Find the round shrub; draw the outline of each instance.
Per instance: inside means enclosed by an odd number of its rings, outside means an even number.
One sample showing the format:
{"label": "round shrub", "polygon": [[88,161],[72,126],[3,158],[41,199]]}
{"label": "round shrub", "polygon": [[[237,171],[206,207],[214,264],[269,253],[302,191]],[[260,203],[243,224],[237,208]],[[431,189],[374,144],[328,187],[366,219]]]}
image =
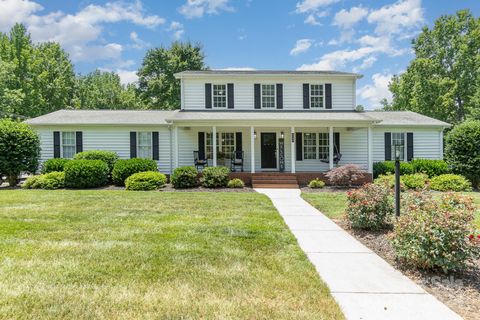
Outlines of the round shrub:
{"label": "round shrub", "polygon": [[21,186],[22,188],[27,189],[33,189],[40,188],[39,180],[40,180],[41,175],[35,175],[27,178]]}
{"label": "round shrub", "polygon": [[474,231],[474,213],[475,209],[471,198],[466,197],[451,193],[443,195],[440,201],[434,201],[430,195],[414,192],[416,193],[405,194],[402,200],[402,213],[394,227],[394,232],[391,237],[392,246],[398,259],[405,264],[423,269],[435,269],[447,272],[461,269],[480,255],[478,248],[467,238]]}
{"label": "round shrub", "polygon": [[335,186],[342,187],[349,187],[357,183],[362,179],[363,179],[365,175],[365,171],[361,169],[360,165],[351,164],[348,164],[335,168],[329,171],[325,174],[325,177],[328,178],[330,183]]}
{"label": "round shrub", "polygon": [[379,230],[389,228],[393,222],[394,212],[393,200],[390,189],[383,185],[377,184],[366,184],[360,188],[347,193],[347,199],[346,218],[352,228],[370,230]]}
{"label": "round shrub", "polygon": [[228,183],[230,170],[227,167],[220,166],[216,167],[209,167],[205,168],[202,172],[202,183],[204,187],[211,188],[219,188],[226,187]]}
{"label": "round shrub", "polygon": [[431,179],[430,188],[437,191],[458,191],[456,192],[465,191],[472,191],[471,182],[464,177],[460,175],[450,174],[444,174]]}
{"label": "round shrub", "polygon": [[318,178],[315,178],[309,182],[308,187],[313,188],[323,188],[325,186],[325,182]]}
{"label": "round shrub", "polygon": [[167,179],[165,175],[157,171],[148,171],[146,172],[142,172],[136,173],[128,177],[125,181],[126,190],[140,191],[144,191],[155,190],[165,186]]}
{"label": "round shrub", "polygon": [[24,123],[15,122],[7,119],[0,120],[0,176],[6,176],[8,184],[12,187],[17,185],[20,173],[25,172],[33,173],[37,170],[40,151],[40,141],[36,132],[28,125]]}
{"label": "round shrub", "polygon": [[176,168],[173,172],[171,176],[171,182],[174,187],[178,189],[188,188],[192,188],[197,187],[199,182],[198,177],[198,173],[195,167],[191,166],[185,166],[183,167]]}
{"label": "round shrub", "polygon": [[119,158],[117,153],[112,151],[95,150],[91,150],[89,151],[85,151],[75,154],[74,159],[77,160],[99,160],[104,161],[107,165],[109,169],[109,173],[110,172],[112,171],[115,164],[118,159]]}
{"label": "round shrub", "polygon": [[43,173],[56,172],[60,172],[64,171],[64,167],[67,162],[71,161],[70,159],[60,158],[52,158],[54,159],[49,159],[47,160],[43,163],[41,172]]}
{"label": "round shrub", "polygon": [[470,180],[475,187],[479,187],[480,177],[480,120],[474,121],[467,121],[453,128],[446,138],[445,158],[447,162],[451,167],[453,172],[464,176]]}
{"label": "round shrub", "polygon": [[414,172],[419,173],[425,173],[428,177],[432,177],[440,175],[449,173],[450,171],[448,164],[443,160],[420,159],[415,159],[411,161]]}
{"label": "round shrub", "polygon": [[227,186],[229,188],[244,188],[245,184],[244,184],[243,180],[242,180],[238,178],[234,178],[234,179],[229,180]]}
{"label": "round shrub", "polygon": [[410,174],[401,176],[401,181],[404,185],[406,189],[417,190],[423,189],[427,187],[429,180],[427,175],[423,173],[417,173],[413,174]]}
{"label": "round shrub", "polygon": [[22,184],[22,188],[31,189],[47,189],[51,190],[55,189],[64,188],[65,184],[65,172],[50,172],[45,174],[40,175],[32,176],[26,179],[26,181]]}
{"label": "round shrub", "polygon": [[156,161],[150,159],[136,158],[121,160],[116,161],[112,171],[112,178],[113,182],[117,185],[123,186],[126,179],[134,173],[150,171],[157,171],[157,165]]}
{"label": "round shrub", "polygon": [[76,160],[68,162],[65,166],[65,186],[71,188],[86,188],[99,187],[107,184],[108,180],[108,167],[106,163],[100,160]]}

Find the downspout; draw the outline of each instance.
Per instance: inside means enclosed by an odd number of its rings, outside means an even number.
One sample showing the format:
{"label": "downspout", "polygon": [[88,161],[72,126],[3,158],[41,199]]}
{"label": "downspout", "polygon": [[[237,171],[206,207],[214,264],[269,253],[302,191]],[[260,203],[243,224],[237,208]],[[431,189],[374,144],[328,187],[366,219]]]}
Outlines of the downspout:
{"label": "downspout", "polygon": [[169,137],[169,145],[170,143],[169,149],[170,153],[169,162],[169,167],[170,176],[173,172],[173,149],[172,132],[172,123],[170,122],[168,123]]}

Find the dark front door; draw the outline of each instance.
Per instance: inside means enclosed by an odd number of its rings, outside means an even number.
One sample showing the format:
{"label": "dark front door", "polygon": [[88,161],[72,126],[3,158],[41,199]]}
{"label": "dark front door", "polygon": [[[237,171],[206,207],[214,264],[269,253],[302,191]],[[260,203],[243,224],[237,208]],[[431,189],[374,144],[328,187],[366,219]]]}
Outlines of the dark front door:
{"label": "dark front door", "polygon": [[261,133],[261,167],[267,169],[273,169],[277,167],[276,152],[276,133]]}

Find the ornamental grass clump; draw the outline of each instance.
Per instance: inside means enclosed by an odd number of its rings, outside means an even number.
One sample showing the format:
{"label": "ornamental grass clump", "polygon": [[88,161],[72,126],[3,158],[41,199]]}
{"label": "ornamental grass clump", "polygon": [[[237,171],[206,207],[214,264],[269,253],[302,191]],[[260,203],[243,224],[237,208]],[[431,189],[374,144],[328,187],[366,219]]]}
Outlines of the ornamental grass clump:
{"label": "ornamental grass clump", "polygon": [[351,227],[355,229],[374,230],[379,230],[391,228],[394,217],[394,209],[393,200],[390,189],[386,186],[381,184],[367,184],[358,189],[347,192],[347,199],[346,218]]}
{"label": "ornamental grass clump", "polygon": [[326,173],[325,175],[333,186],[342,187],[350,187],[355,184],[358,184],[365,176],[365,171],[361,169],[360,165],[350,164],[346,164],[348,165],[341,166],[333,169]]}
{"label": "ornamental grass clump", "polygon": [[402,213],[395,224],[394,231],[391,236],[391,243],[398,260],[406,265],[416,267],[420,269],[440,270],[446,273],[463,269],[470,263],[479,257],[480,250],[469,237],[475,230],[474,219],[475,208],[471,198],[452,193],[444,194],[439,201],[435,201],[429,194],[418,192],[404,194],[402,201]]}

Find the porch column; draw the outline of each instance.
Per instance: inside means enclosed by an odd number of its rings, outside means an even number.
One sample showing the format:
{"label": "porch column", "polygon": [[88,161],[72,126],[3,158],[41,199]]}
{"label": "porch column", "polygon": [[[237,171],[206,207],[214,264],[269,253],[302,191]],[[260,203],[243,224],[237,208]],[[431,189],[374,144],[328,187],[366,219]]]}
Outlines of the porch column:
{"label": "porch column", "polygon": [[334,157],[334,129],[333,127],[329,127],[329,169],[333,169],[334,165],[333,161]]}
{"label": "porch column", "polygon": [[251,173],[255,173],[255,153],[254,128],[252,125],[250,128],[250,144],[251,162]]}
{"label": "porch column", "polygon": [[439,153],[439,159],[442,160],[444,159],[444,136],[443,131],[444,129],[442,128],[439,133],[439,144],[440,148]]}
{"label": "porch column", "polygon": [[175,168],[178,168],[179,164],[179,150],[178,131],[178,126],[175,126],[174,129],[174,134],[175,158]]}
{"label": "porch column", "polygon": [[370,127],[368,127],[367,132],[367,147],[368,157],[367,155],[368,161],[368,171],[369,173],[373,173],[373,160],[372,153],[373,155],[372,148],[373,148],[372,141],[372,128]]}
{"label": "porch column", "polygon": [[295,173],[296,168],[295,167],[296,163],[295,144],[296,144],[295,137],[295,129],[292,125],[291,130],[291,135],[290,139],[291,143],[291,173]]}
{"label": "porch column", "polygon": [[217,151],[216,153],[217,147],[217,140],[216,136],[217,131],[216,130],[216,126],[213,126],[212,129],[212,136],[213,154],[213,166],[216,167],[217,165]]}

